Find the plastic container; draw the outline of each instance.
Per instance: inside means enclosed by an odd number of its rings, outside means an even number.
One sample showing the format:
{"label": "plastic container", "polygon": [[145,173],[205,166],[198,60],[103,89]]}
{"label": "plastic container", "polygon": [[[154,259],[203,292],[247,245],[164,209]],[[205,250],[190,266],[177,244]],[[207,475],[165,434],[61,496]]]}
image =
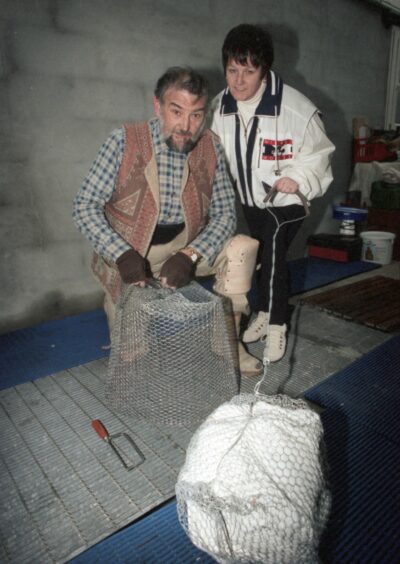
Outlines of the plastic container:
{"label": "plastic container", "polygon": [[336,205],[333,205],[333,218],[335,219],[351,221],[362,221],[366,219],[368,213],[368,209]]}
{"label": "plastic container", "polygon": [[395,233],[380,231],[365,231],[360,234],[363,242],[362,249],[362,261],[378,263],[384,265],[390,263],[392,259],[393,247],[395,237]]}
{"label": "plastic container", "polygon": [[400,209],[400,183],[390,183],[382,181],[376,181],[371,184],[371,190],[370,197],[371,203],[373,208],[386,209]]}
{"label": "plastic container", "polygon": [[397,157],[396,151],[390,151],[384,142],[376,141],[378,142],[369,142],[368,139],[354,139],[353,146],[353,162],[363,162],[361,163],[376,161],[383,161],[390,160],[395,161]]}

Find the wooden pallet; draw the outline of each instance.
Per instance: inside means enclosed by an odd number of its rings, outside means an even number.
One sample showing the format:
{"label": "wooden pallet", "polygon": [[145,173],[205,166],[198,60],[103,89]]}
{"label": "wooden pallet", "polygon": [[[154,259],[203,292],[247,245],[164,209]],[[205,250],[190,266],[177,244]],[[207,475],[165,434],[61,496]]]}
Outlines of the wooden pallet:
{"label": "wooden pallet", "polygon": [[331,314],[387,332],[395,332],[400,330],[400,280],[390,278],[382,276],[376,276],[367,279],[330,290],[311,296],[302,299],[302,303],[317,307]]}

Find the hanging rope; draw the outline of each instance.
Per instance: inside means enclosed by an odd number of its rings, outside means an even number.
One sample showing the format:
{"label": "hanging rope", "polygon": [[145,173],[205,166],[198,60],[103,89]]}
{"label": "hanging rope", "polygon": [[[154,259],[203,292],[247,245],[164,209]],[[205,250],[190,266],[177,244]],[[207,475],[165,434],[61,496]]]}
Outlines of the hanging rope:
{"label": "hanging rope", "polygon": [[[271,272],[269,286],[270,291],[269,294],[269,300],[268,311],[272,312],[273,296],[273,285],[275,270],[276,248],[276,241],[280,228],[285,225],[299,221],[301,221],[307,217],[310,213],[308,202],[304,195],[298,190],[295,193],[299,198],[304,208],[305,214],[299,218],[284,221],[280,223],[278,219],[269,206],[266,207],[266,209],[274,219],[276,226],[272,241],[272,255]],[[270,362],[268,358],[269,348],[268,340],[267,342],[263,357],[263,373],[262,377],[255,387],[254,390],[255,395],[262,395],[259,391],[262,384],[266,378]],[[272,204],[278,192],[276,188],[273,188],[263,182],[264,187],[268,195],[264,199],[264,204],[269,202]]]}

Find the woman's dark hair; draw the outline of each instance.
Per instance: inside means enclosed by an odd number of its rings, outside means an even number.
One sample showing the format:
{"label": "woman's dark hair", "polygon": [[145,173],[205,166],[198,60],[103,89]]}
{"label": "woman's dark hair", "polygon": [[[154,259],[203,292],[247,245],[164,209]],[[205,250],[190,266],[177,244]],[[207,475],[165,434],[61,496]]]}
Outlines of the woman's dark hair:
{"label": "woman's dark hair", "polygon": [[209,96],[209,88],[208,81],[201,74],[189,67],[171,67],[158,79],[154,93],[157,99],[161,102],[163,101],[163,97],[167,89],[171,87],[181,90],[185,90],[190,93],[199,97]]}
{"label": "woman's dark hair", "polygon": [[271,37],[267,31],[260,26],[248,24],[242,24],[229,31],[223,43],[222,52],[223,67],[225,72],[229,61],[233,60],[237,63],[243,65],[247,64],[248,58],[255,68],[261,67],[262,71],[262,76],[265,76],[266,72],[271,68],[274,57],[273,43]]}

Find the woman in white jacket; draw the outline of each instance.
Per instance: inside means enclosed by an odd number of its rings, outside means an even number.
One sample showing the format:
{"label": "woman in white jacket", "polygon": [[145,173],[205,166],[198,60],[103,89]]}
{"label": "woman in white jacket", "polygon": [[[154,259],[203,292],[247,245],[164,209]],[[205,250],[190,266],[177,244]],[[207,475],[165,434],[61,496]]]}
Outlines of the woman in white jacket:
{"label": "woman in white jacket", "polygon": [[[244,333],[243,340],[248,343],[267,338],[265,357],[269,362],[280,360],[285,353],[289,293],[286,257],[288,248],[300,226],[305,214],[299,195],[309,201],[324,194],[332,180],[330,160],[334,147],[327,137],[317,109],[304,95],[284,83],[271,69],[273,58],[273,46],[269,34],[261,27],[243,23],[230,31],[225,39],[222,50],[223,63],[227,86],[214,100],[212,129],[221,138],[251,236],[260,242],[258,261],[260,268],[258,272],[259,297],[256,309],[257,315]],[[266,204],[265,199],[271,191],[275,195]],[[272,294],[270,290],[271,273],[273,277]]]}

